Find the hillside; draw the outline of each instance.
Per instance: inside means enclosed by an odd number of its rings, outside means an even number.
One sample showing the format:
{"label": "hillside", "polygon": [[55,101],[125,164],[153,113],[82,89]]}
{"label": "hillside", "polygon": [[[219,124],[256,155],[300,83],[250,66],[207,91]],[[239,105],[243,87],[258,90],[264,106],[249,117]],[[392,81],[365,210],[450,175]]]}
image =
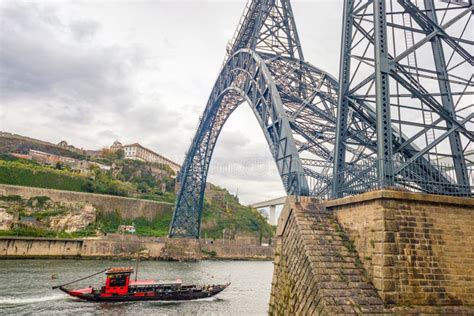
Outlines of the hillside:
{"label": "hillside", "polygon": [[[122,153],[103,150],[91,160],[110,166],[110,170],[104,170],[92,164],[86,174],[77,172],[61,164],[53,166],[42,165],[34,161],[15,157],[5,153],[0,154],[0,183],[83,192],[88,192],[123,196],[174,203],[176,196],[174,192],[175,180],[175,174],[168,166],[134,160],[123,159]],[[240,204],[238,198],[224,189],[210,184],[206,192],[202,228],[202,236],[209,238],[222,238],[223,231],[228,239],[236,235],[243,235],[259,237],[271,237],[275,231],[256,210]],[[135,225],[138,235],[149,236],[166,236],[173,213],[150,220],[139,218],[132,221],[121,218],[120,214],[102,214],[98,212],[94,221],[82,229],[65,235],[72,236],[93,236],[117,231],[119,225]],[[38,219],[41,229],[37,230],[21,226],[9,232],[4,232],[0,234],[27,235],[64,236],[65,232],[49,226],[48,214],[57,215],[57,209],[65,209],[53,203],[44,203],[44,209],[33,208],[28,209],[28,201],[13,197],[14,203],[8,200],[12,197],[5,197],[9,205],[4,206],[11,214],[32,216]],[[19,213],[11,210],[23,208],[23,213]]]}
{"label": "hillside", "polygon": [[0,153],[14,153],[27,154],[29,150],[36,150],[50,153],[51,154],[74,158],[77,159],[86,159],[86,152],[83,150],[77,149],[71,146],[65,148],[51,143],[35,139],[19,135],[4,132],[0,132]]}
{"label": "hillside", "polygon": [[170,202],[174,201],[173,191],[174,187],[174,180],[171,173],[164,168],[160,169],[159,165],[148,164],[140,161],[126,160],[116,160],[113,167],[109,170],[102,170],[95,166],[91,166],[88,174],[82,174],[71,170],[64,165],[48,166],[42,165],[34,161],[15,157],[8,154],[0,154],[0,183],[27,186],[74,191],[116,195]]}
{"label": "hillside", "polygon": [[271,237],[274,233],[274,228],[266,222],[265,218],[255,209],[241,204],[236,196],[230,194],[227,190],[211,184],[209,188],[206,190],[205,197],[203,218],[202,227],[202,235],[211,238],[221,238],[224,230],[227,237],[232,237],[236,234],[253,234],[258,233],[258,237]]}

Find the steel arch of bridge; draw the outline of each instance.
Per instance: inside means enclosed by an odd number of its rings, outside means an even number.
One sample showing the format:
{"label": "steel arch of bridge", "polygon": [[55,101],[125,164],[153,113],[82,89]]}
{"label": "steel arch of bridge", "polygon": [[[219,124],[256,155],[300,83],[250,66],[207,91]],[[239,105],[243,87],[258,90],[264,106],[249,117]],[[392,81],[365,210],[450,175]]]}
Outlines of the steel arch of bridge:
{"label": "steel arch of bridge", "polygon": [[[334,77],[305,61],[296,29],[289,0],[253,0],[247,5],[234,38],[229,44],[225,61],[213,88],[195,135],[187,154],[178,178],[180,188],[170,229],[170,237],[199,237],[206,178],[215,144],[225,122],[235,109],[245,101],[250,105],[263,131],[287,194],[310,195],[327,198],[350,187],[350,195],[364,192],[378,186],[380,174],[377,169],[379,149],[377,135],[378,118],[376,109],[369,100],[355,100],[347,91],[343,111],[338,93],[341,86]],[[461,187],[423,155],[418,155],[420,149],[411,141],[411,135],[406,135],[395,126],[391,126],[390,137],[398,148],[397,155],[406,161],[416,160],[416,168],[406,168],[396,176],[399,182],[432,193],[445,192],[456,195],[465,188]],[[342,167],[336,170],[336,175],[344,174],[334,181],[333,173],[336,148],[345,153]],[[346,122],[345,129],[341,130],[341,115],[337,114],[344,113]]]}
{"label": "steel arch of bridge", "polygon": [[290,194],[309,195],[308,186],[304,173],[304,169],[298,154],[296,144],[293,138],[289,120],[285,113],[282,100],[270,71],[263,59],[254,51],[243,48],[232,55],[225,64],[215,84],[191,148],[191,154],[185,163],[180,178],[181,187],[170,233],[171,236],[199,236],[199,232],[202,212],[203,197],[210,160],[218,137],[226,120],[237,107],[245,101],[250,105],[263,131],[277,165],[285,190]]}

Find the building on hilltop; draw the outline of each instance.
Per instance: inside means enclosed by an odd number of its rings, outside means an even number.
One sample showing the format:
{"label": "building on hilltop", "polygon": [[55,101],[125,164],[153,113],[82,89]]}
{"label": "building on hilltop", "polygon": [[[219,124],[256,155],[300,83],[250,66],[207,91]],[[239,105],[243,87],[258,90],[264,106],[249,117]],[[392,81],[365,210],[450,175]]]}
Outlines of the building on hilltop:
{"label": "building on hilltop", "polygon": [[122,149],[124,152],[124,158],[127,159],[138,160],[142,161],[162,164],[167,165],[176,173],[178,173],[181,167],[180,165],[169,159],[149,149],[144,147],[138,143],[135,143],[127,145],[122,145],[117,139],[110,148],[112,150],[117,150]]}
{"label": "building on hilltop", "polygon": [[124,149],[123,148],[123,147],[122,143],[117,140],[110,146],[111,151],[112,150]]}

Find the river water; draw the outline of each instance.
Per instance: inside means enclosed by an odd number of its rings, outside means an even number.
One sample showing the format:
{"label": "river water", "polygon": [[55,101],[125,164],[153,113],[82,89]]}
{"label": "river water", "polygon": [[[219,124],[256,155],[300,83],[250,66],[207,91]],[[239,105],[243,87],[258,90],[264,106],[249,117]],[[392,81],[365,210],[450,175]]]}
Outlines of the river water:
{"label": "river water", "polygon": [[[101,303],[84,302],[68,296],[58,290],[52,290],[51,286],[86,276],[109,267],[128,266],[135,265],[130,261],[82,260],[0,260],[0,315],[22,315],[26,314],[43,315],[133,315],[267,315],[273,268],[272,262],[244,261],[161,262],[153,261],[141,261],[139,268],[139,279],[180,279],[185,283],[223,283],[230,280],[232,283],[229,288],[212,298],[202,300],[182,302],[147,302]],[[102,285],[104,281],[104,274],[72,285],[73,288],[86,287],[90,285]]]}

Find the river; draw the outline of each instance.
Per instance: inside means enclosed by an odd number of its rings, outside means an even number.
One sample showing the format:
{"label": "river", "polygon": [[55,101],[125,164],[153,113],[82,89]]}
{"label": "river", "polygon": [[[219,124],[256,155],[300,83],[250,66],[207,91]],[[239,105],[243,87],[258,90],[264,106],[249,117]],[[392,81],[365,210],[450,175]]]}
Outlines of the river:
{"label": "river", "polygon": [[[86,276],[109,267],[126,266],[135,265],[130,261],[86,260],[0,260],[0,315],[19,315],[23,314],[46,315],[70,314],[81,315],[203,315],[267,315],[273,268],[272,261],[222,261],[174,262],[142,261],[139,266],[139,279],[182,279],[183,283],[223,283],[231,280],[231,286],[215,297],[202,300],[182,302],[147,302],[101,303],[84,302],[68,296],[58,290],[52,290],[51,286]],[[75,287],[94,285],[102,285],[104,281],[104,274],[92,278],[73,285]]]}

